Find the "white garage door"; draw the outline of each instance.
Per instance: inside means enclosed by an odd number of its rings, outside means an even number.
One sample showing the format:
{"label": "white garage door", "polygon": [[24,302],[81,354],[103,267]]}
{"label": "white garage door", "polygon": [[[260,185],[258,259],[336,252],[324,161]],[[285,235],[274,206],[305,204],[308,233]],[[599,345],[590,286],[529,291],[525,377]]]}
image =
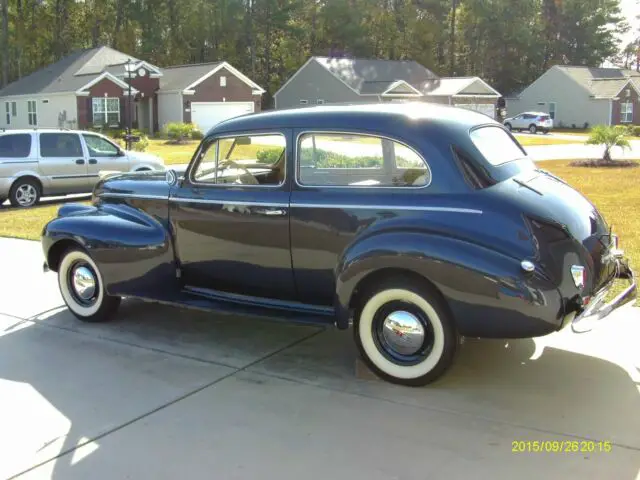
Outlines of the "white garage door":
{"label": "white garage door", "polygon": [[487,115],[492,118],[495,118],[495,106],[492,104],[455,104],[456,107],[460,107],[469,109],[474,110]]}
{"label": "white garage door", "polygon": [[225,120],[241,115],[254,112],[254,102],[193,102],[191,105],[191,119],[194,124],[198,126],[204,134],[215,125]]}

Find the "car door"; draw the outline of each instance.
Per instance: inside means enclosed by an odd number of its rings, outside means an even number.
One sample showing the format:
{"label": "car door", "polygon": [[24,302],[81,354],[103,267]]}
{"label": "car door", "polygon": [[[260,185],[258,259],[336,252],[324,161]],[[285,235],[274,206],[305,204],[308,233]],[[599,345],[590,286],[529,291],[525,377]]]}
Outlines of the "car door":
{"label": "car door", "polygon": [[49,192],[53,194],[79,193],[89,191],[88,186],[87,160],[84,154],[79,134],[67,132],[38,133],[39,157],[39,166],[40,174],[47,179],[50,186]]}
{"label": "car door", "polygon": [[406,211],[425,202],[430,197],[424,193],[431,183],[431,169],[422,156],[413,148],[399,141],[369,133],[341,132],[319,129],[314,131],[296,130],[295,179],[291,196],[291,243],[293,268],[300,302],[325,307],[334,305],[336,286],[336,271],[341,265],[341,258],[345,251],[355,244],[357,236],[366,237],[383,223],[408,214],[419,215],[419,210]]}
{"label": "car door", "polygon": [[522,127],[523,121],[523,115],[521,114],[513,118],[512,124],[512,128],[517,129],[524,128]]}
{"label": "car door", "polygon": [[170,218],[175,233],[176,253],[180,265],[182,278],[187,289],[208,293],[239,294],[247,296],[286,300],[294,300],[295,294],[290,249],[289,224],[289,204],[290,188],[286,168],[290,153],[290,133],[287,129],[257,133],[241,132],[204,140],[183,179],[172,189],[170,197]]}
{"label": "car door", "polygon": [[119,146],[106,138],[99,135],[88,133],[83,133],[82,137],[88,160],[87,170],[89,175],[88,179],[88,183],[91,188],[99,178],[99,171],[112,171],[125,172],[130,170],[130,163],[128,157]]}

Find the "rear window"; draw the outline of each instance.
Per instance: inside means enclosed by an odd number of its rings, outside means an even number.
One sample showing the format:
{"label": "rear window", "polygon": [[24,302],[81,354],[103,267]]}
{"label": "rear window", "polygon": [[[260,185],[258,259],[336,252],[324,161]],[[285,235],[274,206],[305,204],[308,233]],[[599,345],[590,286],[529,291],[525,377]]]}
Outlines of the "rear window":
{"label": "rear window", "polygon": [[506,131],[498,127],[483,127],[473,130],[470,134],[471,140],[488,162],[496,166],[526,157],[526,153],[521,148]]}
{"label": "rear window", "polygon": [[8,134],[0,136],[0,157],[11,158],[23,158],[29,155],[31,147],[31,134]]}

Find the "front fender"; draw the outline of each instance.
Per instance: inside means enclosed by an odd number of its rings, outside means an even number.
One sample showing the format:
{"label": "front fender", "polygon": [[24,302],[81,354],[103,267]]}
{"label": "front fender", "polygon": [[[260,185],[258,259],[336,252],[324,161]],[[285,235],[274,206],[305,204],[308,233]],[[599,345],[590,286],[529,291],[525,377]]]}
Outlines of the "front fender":
{"label": "front fender", "polygon": [[464,336],[503,338],[539,336],[557,330],[562,325],[563,309],[561,297],[557,289],[546,279],[536,273],[527,274],[520,269],[520,260],[464,240],[421,232],[402,231],[373,235],[353,244],[344,253],[337,266],[336,274],[337,304],[342,311],[348,309],[355,290],[369,276],[387,269],[413,272],[430,281],[441,292],[451,311],[458,331]]}
{"label": "front fender", "polygon": [[68,204],[60,208],[58,217],[49,222],[44,228],[42,234],[42,244],[45,258],[54,271],[59,257],[67,247],[74,243],[86,249],[100,269],[107,293],[114,295],[144,296],[159,289],[176,288],[176,269],[173,251],[173,244],[168,223],[126,204],[102,204],[97,207],[75,204]]}

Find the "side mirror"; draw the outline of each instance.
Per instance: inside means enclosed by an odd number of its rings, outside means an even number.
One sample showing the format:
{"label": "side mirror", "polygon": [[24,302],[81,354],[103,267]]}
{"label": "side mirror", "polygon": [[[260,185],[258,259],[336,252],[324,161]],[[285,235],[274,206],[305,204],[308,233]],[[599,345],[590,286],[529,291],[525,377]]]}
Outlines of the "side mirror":
{"label": "side mirror", "polygon": [[126,155],[125,151],[121,148],[119,148],[117,154],[118,157],[121,157]]}
{"label": "side mirror", "polygon": [[167,169],[165,176],[167,183],[171,186],[175,185],[177,182],[178,177],[176,172],[174,171],[176,170],[169,169],[168,171]]}

